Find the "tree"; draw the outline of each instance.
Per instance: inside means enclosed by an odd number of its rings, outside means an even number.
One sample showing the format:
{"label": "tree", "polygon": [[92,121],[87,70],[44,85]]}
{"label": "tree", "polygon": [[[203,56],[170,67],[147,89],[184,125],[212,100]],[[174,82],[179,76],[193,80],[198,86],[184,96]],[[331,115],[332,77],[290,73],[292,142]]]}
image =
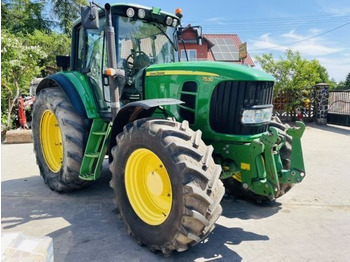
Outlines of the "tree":
{"label": "tree", "polygon": [[6,125],[6,129],[11,127],[11,113],[21,92],[25,92],[25,90],[29,88],[30,83],[33,78],[39,75],[42,68],[36,63],[39,59],[47,56],[40,47],[36,46],[25,45],[22,39],[2,29],[1,36],[1,52],[2,56],[1,67],[1,96],[2,100],[1,107],[1,122]]}
{"label": "tree", "polygon": [[340,81],[336,87],[335,89],[340,90],[347,89],[345,85],[345,82],[344,81]]}
{"label": "tree", "polygon": [[[58,71],[56,64],[56,55],[65,55],[69,54],[70,48],[70,36],[67,34],[61,34],[51,30],[54,23],[47,18],[45,10],[46,0],[4,0],[1,4],[2,11],[1,16],[2,21],[1,26],[2,30],[1,35],[1,51],[2,55],[1,68],[1,97],[2,101],[1,108],[1,123],[10,129],[12,123],[11,118],[19,95],[28,92],[30,83],[34,78],[39,76],[44,77]],[[75,0],[70,2],[78,3],[83,0]],[[69,15],[71,10],[66,9]]]}
{"label": "tree", "polygon": [[41,69],[42,67],[41,76],[44,77],[50,74],[56,73],[59,69],[56,64],[56,55],[69,55],[70,51],[70,46],[71,40],[68,36],[64,34],[60,34],[55,32],[47,33],[37,30],[35,30],[33,34],[28,35],[24,41],[26,45],[33,46],[39,46],[46,55],[45,57],[40,57],[37,63]]}
{"label": "tree", "polygon": [[345,89],[350,89],[350,74],[349,72],[346,78],[345,82],[344,86],[345,84]]}
{"label": "tree", "polygon": [[69,34],[71,30],[73,22],[80,16],[80,6],[82,5],[86,5],[88,4],[86,0],[51,0],[51,1],[53,5],[53,11],[55,15],[59,20],[59,25],[65,34]]}
{"label": "tree", "polygon": [[51,31],[50,27],[53,23],[46,16],[44,11],[45,7],[45,0],[38,0],[34,1],[26,0],[5,0],[1,2],[1,26],[2,30],[7,29],[11,33],[18,35],[24,35],[32,33],[36,30],[40,30],[44,32],[49,32]]}
{"label": "tree", "polygon": [[265,54],[256,57],[258,62],[265,71],[272,74],[276,78],[275,91],[275,97],[283,94],[288,96],[290,102],[288,106],[288,110],[291,110],[303,104],[305,97],[310,89],[316,84],[321,82],[330,83],[327,71],[317,60],[312,60],[310,61],[302,58],[300,53],[288,49],[285,53],[285,58],[280,57],[280,60],[275,60],[271,54]]}

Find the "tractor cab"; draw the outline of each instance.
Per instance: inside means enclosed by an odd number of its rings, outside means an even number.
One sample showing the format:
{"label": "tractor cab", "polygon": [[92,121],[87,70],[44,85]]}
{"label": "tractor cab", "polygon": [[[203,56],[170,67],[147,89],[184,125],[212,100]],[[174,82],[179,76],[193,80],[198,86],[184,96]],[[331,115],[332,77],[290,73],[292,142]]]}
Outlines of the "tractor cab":
{"label": "tractor cab", "polygon": [[[148,8],[136,5],[115,4],[111,6],[111,21],[115,31],[115,57],[118,69],[123,72],[123,76],[119,78],[120,90],[120,102],[121,106],[131,102],[143,99],[143,87],[145,72],[145,68],[151,65],[175,62],[178,60],[176,41],[176,26],[180,25],[180,20],[177,16],[162,12],[159,8]],[[110,111],[110,95],[109,80],[108,76],[105,72],[108,67],[108,58],[106,24],[108,19],[102,9],[96,12],[96,6],[92,6],[87,9],[82,11],[82,19],[77,22],[73,29],[73,42],[71,64],[71,70],[75,70],[85,74],[89,81],[95,94],[100,112],[108,115]]]}
{"label": "tractor cab", "polygon": [[129,17],[118,16],[116,23],[117,33],[117,58],[118,68],[125,70],[126,81],[124,91],[121,98],[124,102],[129,102],[142,99],[143,95],[143,86],[142,86],[145,68],[153,64],[160,64],[173,62],[177,59],[175,47],[173,39],[175,35],[175,28],[161,23],[147,21],[139,19],[137,20],[133,20]]}

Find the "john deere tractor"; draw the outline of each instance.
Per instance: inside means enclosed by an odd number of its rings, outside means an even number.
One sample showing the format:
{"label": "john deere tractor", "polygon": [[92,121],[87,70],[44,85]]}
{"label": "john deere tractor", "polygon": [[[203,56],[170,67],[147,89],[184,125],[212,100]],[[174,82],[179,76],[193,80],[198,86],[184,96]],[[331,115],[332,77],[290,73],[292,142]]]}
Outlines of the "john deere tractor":
{"label": "john deere tractor", "polygon": [[222,211],[220,203],[225,191],[222,180],[229,192],[258,200],[274,200],[303,179],[305,174],[300,139],[305,127],[301,122],[296,128],[287,128],[278,121],[271,121],[274,78],[266,73],[247,67],[228,63],[210,62],[179,62],[178,47],[181,42],[181,12],[174,15],[163,12],[158,8],[124,4],[106,5],[102,8],[91,2],[90,7],[82,7],[82,18],[75,22],[72,32],[71,57],[58,57],[58,64],[64,70],[43,79],[37,88],[32,123],[33,129],[34,149],[41,175],[48,186],[54,191],[64,192],[85,187],[100,177],[102,163],[108,155],[112,176],[111,185],[114,190],[114,199],[129,233],[150,249],[168,255],[174,250],[183,251],[199,242],[211,232]]}

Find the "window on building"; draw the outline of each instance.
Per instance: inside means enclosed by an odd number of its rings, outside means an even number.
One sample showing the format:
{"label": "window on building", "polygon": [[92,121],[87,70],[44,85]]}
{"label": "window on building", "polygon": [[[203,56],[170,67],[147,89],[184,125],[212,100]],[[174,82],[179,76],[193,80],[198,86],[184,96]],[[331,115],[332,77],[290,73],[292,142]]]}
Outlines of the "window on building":
{"label": "window on building", "polygon": [[[196,61],[197,59],[197,50],[193,49],[189,49],[191,50],[186,50],[187,52],[189,62],[190,61]],[[181,61],[187,61],[186,56],[185,50],[181,50]]]}

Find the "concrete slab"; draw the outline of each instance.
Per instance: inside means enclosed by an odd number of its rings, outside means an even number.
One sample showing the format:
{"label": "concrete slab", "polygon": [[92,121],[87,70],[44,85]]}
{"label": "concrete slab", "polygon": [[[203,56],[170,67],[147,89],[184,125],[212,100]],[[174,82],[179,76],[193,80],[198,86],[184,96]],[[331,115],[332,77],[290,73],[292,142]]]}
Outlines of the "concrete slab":
{"label": "concrete slab", "polygon": [[1,233],[1,247],[2,245],[1,259],[2,261],[11,262],[24,261],[47,262],[53,262],[53,248],[52,239],[49,237],[30,237],[22,233]]}
{"label": "concrete slab", "polygon": [[18,130],[11,130],[7,131],[5,135],[5,139],[4,143],[10,144],[23,143],[32,143],[32,130],[20,129]]}
{"label": "concrete slab", "polygon": [[20,232],[37,237],[48,236],[53,239],[55,261],[210,261],[214,260],[223,261],[348,261],[350,256],[350,178],[349,174],[350,152],[350,129],[337,126],[325,126],[309,125],[303,138],[304,156],[308,175],[301,184],[297,185],[287,194],[274,203],[260,206],[240,200],[236,200],[226,196],[222,202],[224,210],[213,233],[203,242],[183,253],[176,253],[168,259],[158,254],[154,254],[137,244],[126,232],[124,225],[119,219],[112,200],[113,193],[108,184],[110,177],[106,161],[101,179],[86,189],[66,194],[57,194],[46,187],[39,174],[31,144],[2,145],[2,184],[2,232]]}

